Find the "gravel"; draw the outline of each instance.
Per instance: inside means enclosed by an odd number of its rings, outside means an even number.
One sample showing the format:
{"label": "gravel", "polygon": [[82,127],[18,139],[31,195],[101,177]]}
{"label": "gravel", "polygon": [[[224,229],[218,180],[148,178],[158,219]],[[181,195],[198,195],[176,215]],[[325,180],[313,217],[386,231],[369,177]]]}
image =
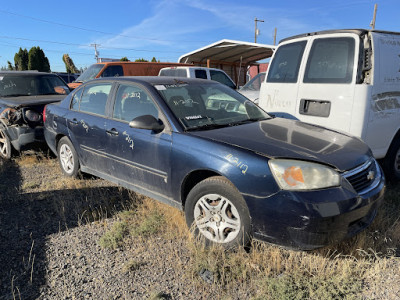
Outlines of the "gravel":
{"label": "gravel", "polygon": [[[88,177],[83,180],[66,179],[62,176],[55,159],[45,159],[36,161],[36,155],[29,164],[28,159],[5,162],[0,159],[0,300],[17,299],[191,299],[220,299],[222,287],[211,283],[212,273],[203,269],[196,278],[190,276],[190,252],[180,238],[170,240],[155,236],[148,239],[132,238],[122,248],[117,250],[105,249],[99,246],[100,237],[118,221],[117,213],[127,208],[135,198],[134,194],[103,180]],[[365,276],[363,299],[400,299],[400,266],[399,257],[387,260],[383,259],[372,265]],[[238,284],[237,291],[230,291],[231,299],[250,299],[251,293],[246,286]]]}

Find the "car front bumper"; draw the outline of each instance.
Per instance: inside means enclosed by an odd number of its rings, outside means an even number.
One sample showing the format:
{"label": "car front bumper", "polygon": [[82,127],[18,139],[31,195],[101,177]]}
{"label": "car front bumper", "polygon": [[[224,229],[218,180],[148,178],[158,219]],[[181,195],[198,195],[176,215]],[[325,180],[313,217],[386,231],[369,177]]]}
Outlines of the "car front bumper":
{"label": "car front bumper", "polygon": [[360,195],[355,192],[350,185],[314,191],[300,192],[280,191],[267,198],[254,198],[250,196],[245,197],[252,218],[253,234],[255,238],[290,248],[306,250],[310,250],[337,243],[358,233],[372,223],[383,200],[385,188],[385,181],[383,176],[378,185],[367,193]]}

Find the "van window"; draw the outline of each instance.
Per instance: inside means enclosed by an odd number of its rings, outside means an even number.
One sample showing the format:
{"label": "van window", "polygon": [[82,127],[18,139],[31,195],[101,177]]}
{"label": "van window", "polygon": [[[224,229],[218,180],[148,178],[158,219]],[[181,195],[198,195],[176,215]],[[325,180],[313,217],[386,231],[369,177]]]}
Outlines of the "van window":
{"label": "van window", "polygon": [[300,41],[279,47],[271,63],[270,70],[268,74],[267,80],[268,82],[287,83],[293,83],[297,82],[298,74],[301,61],[306,43],[306,41]]}
{"label": "van window", "polygon": [[187,77],[187,73],[186,69],[162,69],[160,72],[159,76],[164,76],[181,77]]}
{"label": "van window", "polygon": [[355,41],[353,38],[348,37],[344,38],[326,38],[316,39],[313,43],[308,60],[304,78],[304,83],[350,83],[352,79],[354,59]]}
{"label": "van window", "polygon": [[122,76],[124,75],[122,66],[120,65],[110,65],[112,66],[108,66],[103,72],[100,77],[115,77]]}
{"label": "van window", "polygon": [[207,74],[205,70],[197,69],[195,71],[195,78],[206,79],[207,79]]}
{"label": "van window", "polygon": [[214,80],[226,85],[234,89],[236,89],[236,86],[228,76],[224,73],[220,71],[212,70],[210,70],[210,76],[211,80]]}
{"label": "van window", "polygon": [[79,76],[76,80],[77,81],[85,82],[93,79],[97,76],[99,72],[104,66],[104,64],[93,64]]}

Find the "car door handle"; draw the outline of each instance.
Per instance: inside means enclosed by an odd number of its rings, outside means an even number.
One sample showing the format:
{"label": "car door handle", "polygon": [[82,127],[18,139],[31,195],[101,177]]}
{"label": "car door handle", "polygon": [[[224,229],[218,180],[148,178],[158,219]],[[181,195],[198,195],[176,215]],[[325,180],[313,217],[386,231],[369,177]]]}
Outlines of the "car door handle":
{"label": "car door handle", "polygon": [[77,125],[78,124],[78,120],[74,118],[75,119],[69,120],[69,123],[73,125]]}
{"label": "car door handle", "polygon": [[113,128],[109,130],[106,130],[107,133],[112,135],[116,135],[116,136],[120,133],[114,128]]}

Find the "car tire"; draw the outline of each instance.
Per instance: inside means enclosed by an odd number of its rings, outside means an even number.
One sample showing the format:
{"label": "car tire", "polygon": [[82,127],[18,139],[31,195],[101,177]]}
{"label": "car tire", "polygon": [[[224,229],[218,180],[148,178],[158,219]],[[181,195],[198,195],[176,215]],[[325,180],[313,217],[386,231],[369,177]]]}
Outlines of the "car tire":
{"label": "car tire", "polygon": [[189,193],[185,205],[185,211],[186,221],[189,227],[193,229],[194,235],[204,240],[205,245],[209,246],[214,244],[221,245],[225,248],[229,249],[248,246],[251,239],[251,221],[249,211],[246,203],[242,196],[230,181],[223,177],[211,177],[199,182]]}
{"label": "car tire", "polygon": [[393,141],[382,163],[382,167],[386,176],[387,180],[393,183],[400,181],[400,137],[396,137]]}
{"label": "car tire", "polygon": [[0,128],[0,157],[6,160],[9,160],[11,157],[12,152],[12,148],[11,144],[10,139],[6,133],[4,129],[5,128]]}
{"label": "car tire", "polygon": [[74,147],[71,142],[67,137],[64,137],[60,139],[60,140],[57,147],[57,153],[60,166],[62,171],[66,176],[73,177],[77,177],[78,174],[80,169],[80,166],[77,154]]}

